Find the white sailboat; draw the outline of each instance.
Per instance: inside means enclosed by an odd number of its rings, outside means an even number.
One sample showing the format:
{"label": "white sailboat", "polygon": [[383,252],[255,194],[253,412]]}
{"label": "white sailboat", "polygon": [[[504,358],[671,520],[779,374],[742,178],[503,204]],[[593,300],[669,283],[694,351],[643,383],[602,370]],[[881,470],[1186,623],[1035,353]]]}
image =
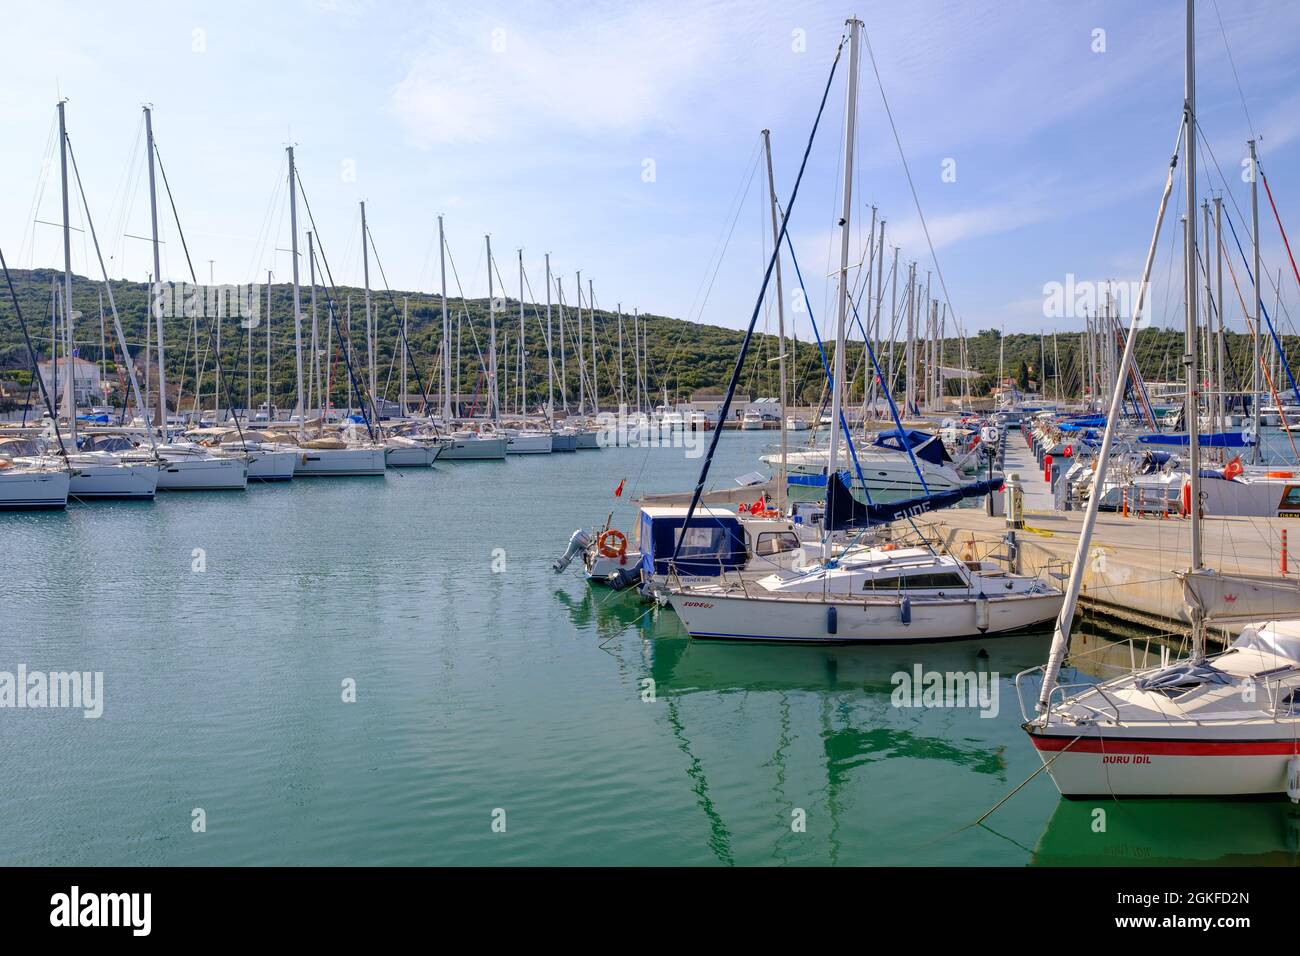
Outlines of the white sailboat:
{"label": "white sailboat", "polygon": [[[1114,678],[1079,686],[1061,682],[1073,616],[1098,509],[1091,499],[1047,664],[1018,676],[1017,687],[1042,673],[1035,714],[1022,725],[1063,796],[1149,796],[1172,797],[1287,795],[1300,801],[1300,625],[1300,589],[1291,582],[1219,574],[1202,566],[1200,508],[1191,509],[1191,566],[1182,578],[1191,622],[1190,657],[1172,663],[1164,652],[1158,664],[1137,663]],[[1199,403],[1197,286],[1195,218],[1196,144],[1194,0],[1187,0],[1185,105],[1180,137],[1187,184],[1185,324],[1186,419],[1196,422]],[[1160,229],[1173,185],[1174,167],[1171,163],[1112,399],[1109,418],[1098,459],[1098,482],[1103,481],[1146,294]],[[1245,630],[1233,645],[1220,654],[1206,654],[1206,624],[1233,619],[1268,618]],[[1192,501],[1199,500],[1199,447],[1194,429],[1187,444]]]}
{"label": "white sailboat", "polygon": [[[1030,577],[1010,574],[991,563],[968,562],[924,548],[885,547],[855,548],[834,557],[769,575],[757,581],[729,581],[697,587],[667,585],[667,598],[692,638],[805,643],[909,643],[950,640],[1018,631],[1052,619],[1062,603],[1062,592]],[[859,53],[861,21],[848,20],[848,68],[845,128],[835,351],[830,421],[841,422],[845,377],[845,347],[849,292],[849,265]],[[840,526],[839,507],[848,497],[848,486],[839,481],[840,427],[832,428],[825,466],[827,475],[823,554],[830,554],[829,537]],[[690,556],[690,543],[683,537],[676,546],[668,567]],[[735,374],[727,398],[734,392]]]}
{"label": "white sailboat", "polygon": [[[298,454],[294,469],[294,477],[343,477],[384,476],[387,465],[386,447],[382,444],[355,435],[350,441],[335,435],[322,435],[312,438],[306,437],[303,402],[302,336],[297,217],[297,178],[294,147],[287,148],[289,187],[296,375],[297,373],[296,414]],[[363,202],[362,207],[362,244],[366,275],[367,321],[369,321],[368,237],[366,232]],[[329,302],[332,323],[336,321],[333,298]],[[326,289],[327,297],[333,282],[331,275]],[[371,398],[371,421],[373,421],[374,402]],[[354,375],[349,365],[349,376]]]}
{"label": "white sailboat", "polygon": [[[162,442],[152,445],[159,463],[157,491],[246,490],[248,462],[240,458],[220,457],[209,453],[207,449],[189,442],[167,443],[167,399],[164,368],[164,325],[161,305],[162,295],[153,296],[150,314],[156,322],[156,350],[158,383],[155,425]],[[151,240],[154,266],[153,279],[156,291],[162,287],[155,177],[155,148],[152,126],[152,107],[144,106],[151,223]]]}

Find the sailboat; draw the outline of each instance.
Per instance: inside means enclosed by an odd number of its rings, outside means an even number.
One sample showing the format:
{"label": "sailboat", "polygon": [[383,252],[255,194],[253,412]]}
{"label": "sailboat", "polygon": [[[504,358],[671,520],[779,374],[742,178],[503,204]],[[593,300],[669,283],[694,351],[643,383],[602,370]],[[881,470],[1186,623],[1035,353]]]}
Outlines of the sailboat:
{"label": "sailboat", "polygon": [[[295,477],[342,477],[383,476],[387,467],[385,447],[368,436],[364,439],[354,432],[340,436],[320,434],[313,438],[308,438],[305,431],[304,384],[302,357],[302,322],[299,268],[297,206],[298,184],[293,145],[287,148],[289,188],[296,378],[296,442],[300,449],[294,472]],[[363,260],[366,264],[366,308],[369,323],[369,297],[368,246],[363,203],[362,208],[362,234]],[[330,293],[333,281],[326,262],[328,284],[324,286],[332,323],[337,324],[338,320],[334,298]],[[344,352],[350,383],[359,391],[346,347]],[[362,408],[362,416],[369,432],[372,419]],[[313,232],[319,238],[313,222]]]}
{"label": "sailboat", "polygon": [[[1190,619],[1190,657],[1171,662],[1165,652],[1154,666],[1135,663],[1116,677],[1081,686],[1060,681],[1069,645],[1070,629],[1098,509],[1095,495],[1088,508],[1048,662],[1017,677],[1017,689],[1041,677],[1034,717],[1025,714],[1024,729],[1061,794],[1067,797],[1108,796],[1176,797],[1286,795],[1300,802],[1300,623],[1285,619],[1300,617],[1300,589],[1292,582],[1219,573],[1203,566],[1200,509],[1190,508],[1191,565],[1181,577]],[[1197,179],[1194,0],[1186,0],[1185,102],[1179,140],[1186,169],[1186,421],[1197,422],[1199,406],[1197,283],[1195,218]],[[1103,481],[1161,227],[1170,194],[1179,151],[1176,145],[1156,220],[1098,460],[1098,482]],[[1232,620],[1254,620],[1224,652],[1211,655],[1206,652],[1206,625]],[[1193,429],[1187,444],[1191,501],[1200,501],[1199,437]]]}
{"label": "sailboat", "polygon": [[[70,488],[71,469],[64,462],[42,456],[37,461],[28,461],[14,455],[9,448],[10,439],[0,439],[0,511],[23,510],[58,510],[66,507]],[[0,255],[9,292],[26,341],[29,357],[53,427],[57,430],[57,415],[53,400],[46,390],[45,383],[36,372],[36,357],[22,317],[21,307],[12,283],[7,266]]]}
{"label": "sailboat", "polygon": [[[1003,634],[1033,627],[1054,617],[1062,601],[1062,592],[1030,577],[1010,574],[991,562],[967,562],[927,547],[860,546],[750,582],[743,578],[695,587],[670,583],[674,564],[692,557],[694,543],[682,535],[667,562],[670,582],[663,592],[689,634],[695,638],[804,643],[911,643]],[[830,419],[833,423],[827,455],[826,511],[822,529],[826,556],[832,534],[851,527],[885,524],[971,495],[988,494],[1001,480],[905,500],[893,505],[862,505],[852,499],[848,476],[838,469],[844,404],[846,324],[851,303],[849,269],[856,114],[861,20],[848,20],[848,68],[845,129],[835,351]],[[784,237],[793,199],[787,207],[751,323],[751,331]],[[716,431],[684,523],[690,529],[719,435]],[[744,358],[743,345],[720,413],[725,419]]]}
{"label": "sailboat", "polygon": [[[246,490],[248,463],[243,459],[213,455],[203,446],[184,441],[168,441],[167,397],[164,367],[164,323],[160,304],[162,295],[153,295],[148,318],[156,321],[156,348],[158,383],[157,399],[158,405],[154,424],[161,442],[150,440],[151,454],[159,463],[157,489],[161,491]],[[152,107],[144,106],[148,168],[154,289],[160,291],[162,284],[155,173],[155,148],[152,123]]]}

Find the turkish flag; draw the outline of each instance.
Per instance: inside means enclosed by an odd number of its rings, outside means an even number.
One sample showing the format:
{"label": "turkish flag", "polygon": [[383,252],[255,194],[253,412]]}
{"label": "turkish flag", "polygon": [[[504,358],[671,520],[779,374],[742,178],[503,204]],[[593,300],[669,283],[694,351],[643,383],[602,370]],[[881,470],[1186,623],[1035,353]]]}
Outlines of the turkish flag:
{"label": "turkish flag", "polygon": [[625,479],[621,479],[614,493],[614,497],[621,497],[625,483]]}
{"label": "turkish flag", "polygon": [[1244,471],[1241,461],[1240,455],[1233,458],[1223,469],[1222,476],[1225,480],[1230,480],[1242,474]]}
{"label": "turkish flag", "polygon": [[753,515],[761,514],[766,508],[766,501],[765,496],[760,496],[750,507],[749,511]]}

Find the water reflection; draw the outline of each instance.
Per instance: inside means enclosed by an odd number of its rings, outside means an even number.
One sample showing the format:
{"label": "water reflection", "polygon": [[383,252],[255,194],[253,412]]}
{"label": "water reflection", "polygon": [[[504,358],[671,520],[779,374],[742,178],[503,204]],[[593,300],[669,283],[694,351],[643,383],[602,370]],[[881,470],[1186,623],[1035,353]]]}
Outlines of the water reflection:
{"label": "water reflection", "polygon": [[1058,804],[1029,861],[1034,865],[1107,866],[1132,865],[1296,865],[1300,860],[1300,810],[1285,800],[1061,800]]}

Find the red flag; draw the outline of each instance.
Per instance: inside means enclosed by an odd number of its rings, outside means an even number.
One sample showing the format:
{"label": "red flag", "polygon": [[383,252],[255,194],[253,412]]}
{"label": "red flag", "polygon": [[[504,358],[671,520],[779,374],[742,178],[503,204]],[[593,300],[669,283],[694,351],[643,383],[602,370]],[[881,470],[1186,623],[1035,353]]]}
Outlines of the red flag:
{"label": "red flag", "polygon": [[766,508],[766,503],[765,496],[760,496],[750,507],[749,511],[753,515],[761,514]]}
{"label": "red flag", "polygon": [[1244,472],[1244,468],[1241,462],[1240,455],[1237,455],[1224,467],[1222,475],[1225,480],[1231,480]]}
{"label": "red flag", "polygon": [[614,497],[621,497],[624,487],[625,479],[621,479],[614,493]]}

